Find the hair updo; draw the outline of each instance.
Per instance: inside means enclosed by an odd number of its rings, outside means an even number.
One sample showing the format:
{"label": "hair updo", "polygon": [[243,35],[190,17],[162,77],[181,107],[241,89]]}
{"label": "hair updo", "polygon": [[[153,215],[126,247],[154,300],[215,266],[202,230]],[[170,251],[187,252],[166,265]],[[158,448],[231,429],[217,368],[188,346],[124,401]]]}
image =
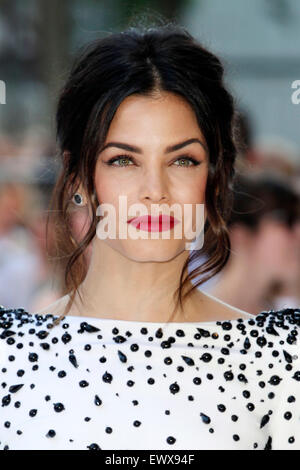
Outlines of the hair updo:
{"label": "hair updo", "polygon": [[[204,231],[204,244],[201,250],[192,251],[182,270],[179,285],[175,294],[177,307],[192,290],[216,274],[225,266],[230,254],[230,242],[227,225],[233,202],[234,165],[237,151],[234,135],[234,99],[224,84],[223,67],[219,59],[205,48],[184,28],[172,22],[153,27],[137,26],[118,33],[110,33],[105,37],[94,40],[80,50],[59,96],[56,115],[56,130],[62,167],[52,194],[49,214],[55,218],[56,243],[55,259],[58,259],[64,273],[64,293],[70,293],[70,299],[64,313],[54,323],[58,323],[70,309],[78,288],[85,277],[88,268],[84,253],[96,234],[97,219],[95,214],[97,206],[94,190],[94,174],[97,157],[104,143],[111,122],[118,107],[124,99],[132,94],[152,96],[158,91],[172,92],[186,99],[194,111],[200,128],[206,140],[209,152],[209,166],[205,200],[207,215]],[[90,225],[82,240],[74,240],[69,216],[72,197],[78,188],[79,182],[83,185],[91,212]],[[189,263],[193,263],[203,255],[208,259],[188,273]],[[183,297],[183,286],[196,277],[201,277]]]}

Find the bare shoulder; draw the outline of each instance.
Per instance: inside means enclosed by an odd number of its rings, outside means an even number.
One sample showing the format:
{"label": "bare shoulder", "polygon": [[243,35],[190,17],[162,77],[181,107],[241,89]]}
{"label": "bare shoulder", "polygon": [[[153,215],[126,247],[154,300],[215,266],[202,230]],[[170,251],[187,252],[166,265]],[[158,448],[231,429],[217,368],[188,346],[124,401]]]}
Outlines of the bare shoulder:
{"label": "bare shoulder", "polygon": [[[201,322],[223,320],[233,320],[239,318],[249,319],[254,317],[254,315],[227,304],[224,302],[209,294],[205,293],[198,289],[195,289],[186,308],[188,320],[193,322],[197,321]],[[67,294],[61,297],[51,304],[36,312],[33,312],[33,315],[45,315],[50,314],[59,316],[63,314],[66,306],[71,297]],[[69,316],[81,316],[74,303],[68,313]]]}
{"label": "bare shoulder", "polygon": [[254,315],[226,303],[212,296],[211,297],[211,301],[215,309],[220,309],[219,311],[224,315],[224,319],[248,318],[252,318]]}
{"label": "bare shoulder", "polygon": [[248,319],[255,317],[256,316],[226,303],[217,298],[198,289],[195,296],[197,308],[192,315],[195,317],[195,321],[201,321],[205,322],[208,321],[229,320],[233,320],[241,318]]}
{"label": "bare shoulder", "polygon": [[69,299],[70,298],[68,294],[66,294],[55,301],[51,304],[36,312],[33,312],[33,315],[48,315],[46,314],[60,315],[63,313],[64,309],[66,306]]}

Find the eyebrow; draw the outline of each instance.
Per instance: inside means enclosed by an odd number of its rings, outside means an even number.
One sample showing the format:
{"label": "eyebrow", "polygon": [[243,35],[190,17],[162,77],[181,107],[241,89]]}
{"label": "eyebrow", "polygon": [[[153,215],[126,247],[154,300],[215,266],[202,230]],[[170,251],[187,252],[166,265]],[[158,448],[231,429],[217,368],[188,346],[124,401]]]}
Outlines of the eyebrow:
{"label": "eyebrow", "polygon": [[[199,139],[197,138],[192,138],[183,142],[170,146],[169,146],[165,149],[165,153],[169,153],[173,152],[193,143],[198,143],[208,152],[207,146]],[[117,142],[109,142],[111,143],[107,143],[102,149],[101,152],[110,147],[116,147],[125,150],[141,154],[143,153],[142,149],[138,147],[123,143]]]}

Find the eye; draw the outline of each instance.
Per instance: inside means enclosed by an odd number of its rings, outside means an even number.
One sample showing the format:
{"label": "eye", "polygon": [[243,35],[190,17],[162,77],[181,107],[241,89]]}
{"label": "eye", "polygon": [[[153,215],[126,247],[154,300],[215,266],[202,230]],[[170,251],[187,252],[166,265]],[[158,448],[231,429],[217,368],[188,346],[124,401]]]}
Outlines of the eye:
{"label": "eye", "polygon": [[196,166],[200,164],[200,162],[199,162],[192,157],[190,156],[183,156],[174,161],[190,163],[192,164],[176,165],[174,166],[184,167],[188,168],[189,167]]}
{"label": "eye", "polygon": [[[120,156],[109,159],[106,163],[107,165],[115,167],[126,167],[131,166],[133,165],[119,163],[121,164],[115,164],[115,162],[124,162],[128,161],[134,164],[134,160],[128,155],[125,154]],[[186,156],[182,156],[176,159],[173,163],[178,162],[185,162],[189,164],[184,164],[174,165],[183,168],[187,168],[199,165],[201,162],[198,161],[192,157],[188,155]]]}
{"label": "eye", "polygon": [[112,166],[120,166],[118,167],[131,166],[129,165],[124,165],[122,164],[114,165],[115,162],[123,161],[123,162],[127,160],[132,162],[132,158],[130,156],[126,155],[121,155],[123,156],[114,157],[110,159],[106,162],[107,165]]}

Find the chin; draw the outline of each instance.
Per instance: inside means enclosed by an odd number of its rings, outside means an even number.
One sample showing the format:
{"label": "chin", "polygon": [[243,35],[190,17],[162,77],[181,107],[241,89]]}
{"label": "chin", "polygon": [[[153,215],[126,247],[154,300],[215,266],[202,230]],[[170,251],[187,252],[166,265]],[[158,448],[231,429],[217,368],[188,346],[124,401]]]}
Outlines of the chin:
{"label": "chin", "polygon": [[177,256],[184,251],[185,245],[181,240],[138,240],[129,242],[118,247],[113,247],[116,249],[124,256],[134,261],[141,262],[166,262],[171,260]]}

